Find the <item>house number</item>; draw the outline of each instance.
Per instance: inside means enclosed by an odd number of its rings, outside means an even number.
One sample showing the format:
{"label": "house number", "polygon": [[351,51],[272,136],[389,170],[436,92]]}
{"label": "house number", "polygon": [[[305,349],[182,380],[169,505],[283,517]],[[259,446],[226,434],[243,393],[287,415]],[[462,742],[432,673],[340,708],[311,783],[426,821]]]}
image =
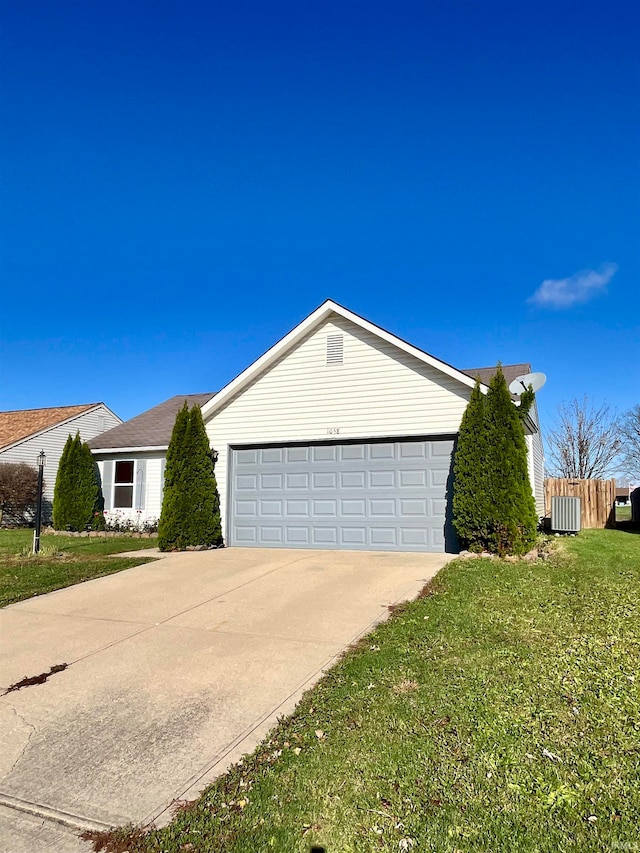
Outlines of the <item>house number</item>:
{"label": "house number", "polygon": [[330,435],[336,435],[340,434],[340,429],[335,427],[333,427],[327,429],[327,434]]}

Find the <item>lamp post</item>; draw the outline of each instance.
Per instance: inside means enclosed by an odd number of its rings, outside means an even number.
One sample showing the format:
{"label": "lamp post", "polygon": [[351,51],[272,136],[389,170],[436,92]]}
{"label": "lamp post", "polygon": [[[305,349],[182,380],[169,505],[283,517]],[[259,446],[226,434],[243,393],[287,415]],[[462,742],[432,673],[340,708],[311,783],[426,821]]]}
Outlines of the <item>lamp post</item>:
{"label": "lamp post", "polygon": [[41,528],[42,506],[43,480],[43,473],[46,462],[46,456],[43,449],[37,457],[38,472],[37,491],[37,496],[36,517],[34,535],[33,550],[34,554],[38,553],[40,549],[40,536]]}

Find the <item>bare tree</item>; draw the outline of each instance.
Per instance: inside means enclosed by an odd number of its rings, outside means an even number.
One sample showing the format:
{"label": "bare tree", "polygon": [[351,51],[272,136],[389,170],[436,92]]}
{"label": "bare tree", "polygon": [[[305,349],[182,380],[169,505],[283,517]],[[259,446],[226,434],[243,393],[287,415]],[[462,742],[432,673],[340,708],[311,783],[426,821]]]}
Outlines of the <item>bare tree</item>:
{"label": "bare tree", "polygon": [[620,418],[619,425],[619,434],[621,446],[620,470],[636,484],[640,484],[640,405],[636,405]]}
{"label": "bare tree", "polygon": [[620,452],[621,444],[615,414],[604,404],[598,408],[593,407],[586,395],[581,402],[577,397],[567,403],[561,404],[558,410],[559,416],[554,426],[547,434],[546,440],[549,448],[550,468],[552,474],[559,477],[588,479],[593,478],[603,478],[616,467],[615,462]]}
{"label": "bare tree", "polygon": [[0,463],[0,525],[5,514],[11,523],[18,524],[28,523],[33,519],[37,497],[37,490],[38,474],[37,469],[24,463]]}

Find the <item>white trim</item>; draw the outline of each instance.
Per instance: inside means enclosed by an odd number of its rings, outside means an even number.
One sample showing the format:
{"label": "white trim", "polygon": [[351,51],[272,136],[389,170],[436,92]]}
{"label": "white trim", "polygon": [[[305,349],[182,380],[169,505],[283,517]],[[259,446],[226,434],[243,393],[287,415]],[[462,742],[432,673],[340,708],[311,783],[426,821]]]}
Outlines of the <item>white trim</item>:
{"label": "white trim", "polygon": [[120,425],[124,422],[103,403],[98,403],[88,407],[84,410],[69,417],[44,428],[34,433],[24,436],[10,444],[0,448],[0,452],[4,452],[17,446],[28,440],[34,439],[52,430],[71,422],[92,412],[101,407],[103,407],[119,421]]}
{"label": "white trim", "polygon": [[105,454],[124,453],[149,452],[154,451],[164,451],[168,450],[168,445],[164,445],[162,446],[137,446],[127,447],[105,448],[90,448],[93,455]]}
{"label": "white trim", "polygon": [[[402,340],[389,332],[362,318],[331,300],[327,300],[284,337],[268,350],[201,407],[203,418],[207,419],[260,373],[267,368],[311,330],[325,320],[330,314],[335,313],[381,339],[395,346],[419,360],[455,379],[471,389],[475,386],[475,380],[455,368]],[[481,384],[481,388],[486,394],[487,386]]]}

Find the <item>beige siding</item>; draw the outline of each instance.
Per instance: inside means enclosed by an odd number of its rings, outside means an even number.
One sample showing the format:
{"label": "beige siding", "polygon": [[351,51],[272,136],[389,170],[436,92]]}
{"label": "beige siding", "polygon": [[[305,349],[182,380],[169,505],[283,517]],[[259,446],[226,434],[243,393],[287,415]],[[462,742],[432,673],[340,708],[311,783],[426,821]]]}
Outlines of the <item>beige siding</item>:
{"label": "beige siding", "polygon": [[[444,435],[457,432],[471,389],[342,318],[334,316],[317,329],[210,418],[206,426],[211,445],[219,454],[216,470],[224,525],[226,521],[227,456],[229,444],[237,444],[401,436]],[[327,335],[344,334],[344,364],[326,365]]]}
{"label": "beige siding", "polygon": [[[129,453],[105,454],[98,451],[93,453],[100,471],[101,479],[104,475],[104,461],[110,459],[114,461],[121,460],[133,460],[136,464],[134,469],[137,475],[138,467],[137,463],[141,460],[146,460],[145,493],[145,508],[139,513],[135,508],[138,504],[137,484],[134,496],[134,508],[117,510],[123,517],[138,521],[155,520],[160,517],[163,486],[163,462],[166,456],[165,451],[150,451]],[[107,513],[113,510],[111,506],[104,506]]]}
{"label": "beige siding", "polygon": [[74,435],[79,430],[82,440],[87,441],[107,430],[120,424],[121,420],[115,416],[104,406],[99,406],[64,423],[50,428],[35,437],[27,439],[0,453],[0,462],[24,462],[36,468],[38,455],[42,449],[46,455],[46,464],[44,472],[45,488],[43,494],[46,504],[52,501],[59,460],[69,434]]}
{"label": "beige siding", "polygon": [[543,444],[541,434],[537,404],[535,401],[529,415],[537,427],[537,431],[532,434],[526,436],[527,441],[528,455],[529,475],[535,500],[537,513],[539,517],[543,517],[545,513],[544,472],[544,457]]}
{"label": "beige siding", "polygon": [[538,514],[542,518],[545,514],[544,481],[544,456],[542,439],[539,431],[533,437],[533,458],[534,480],[534,492],[536,500],[536,506]]}

